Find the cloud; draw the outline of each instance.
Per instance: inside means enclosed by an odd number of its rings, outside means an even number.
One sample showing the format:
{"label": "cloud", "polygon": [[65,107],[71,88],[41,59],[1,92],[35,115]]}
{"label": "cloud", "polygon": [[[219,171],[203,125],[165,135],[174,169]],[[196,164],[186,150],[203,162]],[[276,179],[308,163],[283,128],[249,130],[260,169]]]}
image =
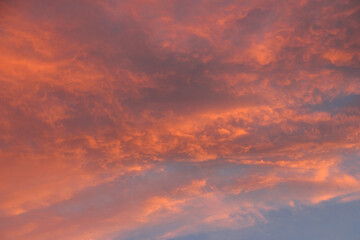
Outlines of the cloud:
{"label": "cloud", "polygon": [[110,1],[16,1],[2,1],[0,13],[0,100],[0,190],[3,194],[0,203],[0,217],[5,224],[1,229],[3,239],[167,239],[210,231],[235,230],[268,222],[265,213],[286,207],[315,206],[325,201],[347,202],[357,200],[360,189],[358,165],[359,151],[360,117],[358,103],[360,91],[359,76],[359,4],[355,1],[226,1]]}

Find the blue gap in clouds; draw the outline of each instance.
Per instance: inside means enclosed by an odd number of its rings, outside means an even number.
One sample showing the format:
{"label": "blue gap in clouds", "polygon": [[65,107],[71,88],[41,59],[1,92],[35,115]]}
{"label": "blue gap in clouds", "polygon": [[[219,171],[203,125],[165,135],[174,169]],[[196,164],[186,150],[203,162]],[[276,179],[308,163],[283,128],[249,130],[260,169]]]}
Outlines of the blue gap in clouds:
{"label": "blue gap in clouds", "polygon": [[353,95],[341,96],[331,100],[330,101],[326,100],[319,104],[311,105],[306,105],[305,108],[315,111],[321,111],[330,112],[335,111],[346,108],[360,108],[360,95],[358,94],[351,94]]}
{"label": "blue gap in clouds", "polygon": [[330,201],[311,207],[303,207],[300,209],[294,209],[288,208],[275,211],[271,211],[265,214],[268,221],[268,224],[259,224],[252,227],[235,231],[231,230],[224,230],[205,233],[175,238],[170,240],[213,240],[217,239],[228,240],[313,240],[360,240],[360,201],[344,203],[337,203],[334,201]]}

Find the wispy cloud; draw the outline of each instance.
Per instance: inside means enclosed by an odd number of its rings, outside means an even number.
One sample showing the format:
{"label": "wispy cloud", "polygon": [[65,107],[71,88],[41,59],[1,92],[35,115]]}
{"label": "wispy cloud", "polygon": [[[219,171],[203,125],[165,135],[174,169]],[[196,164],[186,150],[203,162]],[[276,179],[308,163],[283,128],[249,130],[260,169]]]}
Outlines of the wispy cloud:
{"label": "wispy cloud", "polygon": [[0,239],[169,239],[208,231],[244,228],[268,221],[264,213],[285,207],[312,206],[331,199],[341,202],[357,201],[360,190],[359,154],[360,114],[359,102],[360,84],[359,1],[225,1],[177,1],[114,1],[110,0],[70,1],[2,1],[0,5],[0,189],[0,203]]}

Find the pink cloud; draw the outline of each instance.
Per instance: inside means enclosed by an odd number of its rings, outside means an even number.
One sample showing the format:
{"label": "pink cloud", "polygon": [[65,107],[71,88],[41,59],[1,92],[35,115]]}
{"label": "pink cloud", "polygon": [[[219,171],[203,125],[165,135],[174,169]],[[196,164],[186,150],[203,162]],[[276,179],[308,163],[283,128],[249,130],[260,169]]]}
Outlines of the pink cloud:
{"label": "pink cloud", "polygon": [[6,224],[0,227],[0,239],[125,239],[135,233],[153,239],[165,239],[219,229],[239,229],[266,222],[265,212],[291,206],[314,205],[330,200],[345,202],[358,200],[360,174],[355,163],[359,156],[360,113],[359,104],[359,4],[355,1],[303,1],[297,2],[279,1],[110,1],[57,1],[53,2],[16,0],[1,2],[0,19],[0,134],[0,219]]}

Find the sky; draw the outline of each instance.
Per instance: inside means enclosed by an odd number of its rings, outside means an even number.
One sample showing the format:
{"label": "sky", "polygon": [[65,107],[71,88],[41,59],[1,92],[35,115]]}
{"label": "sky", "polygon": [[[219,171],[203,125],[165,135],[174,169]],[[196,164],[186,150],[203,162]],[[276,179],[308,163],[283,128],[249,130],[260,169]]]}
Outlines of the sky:
{"label": "sky", "polygon": [[5,240],[313,240],[360,240],[360,2],[355,0],[59,0],[1,0],[0,5],[0,239]]}

